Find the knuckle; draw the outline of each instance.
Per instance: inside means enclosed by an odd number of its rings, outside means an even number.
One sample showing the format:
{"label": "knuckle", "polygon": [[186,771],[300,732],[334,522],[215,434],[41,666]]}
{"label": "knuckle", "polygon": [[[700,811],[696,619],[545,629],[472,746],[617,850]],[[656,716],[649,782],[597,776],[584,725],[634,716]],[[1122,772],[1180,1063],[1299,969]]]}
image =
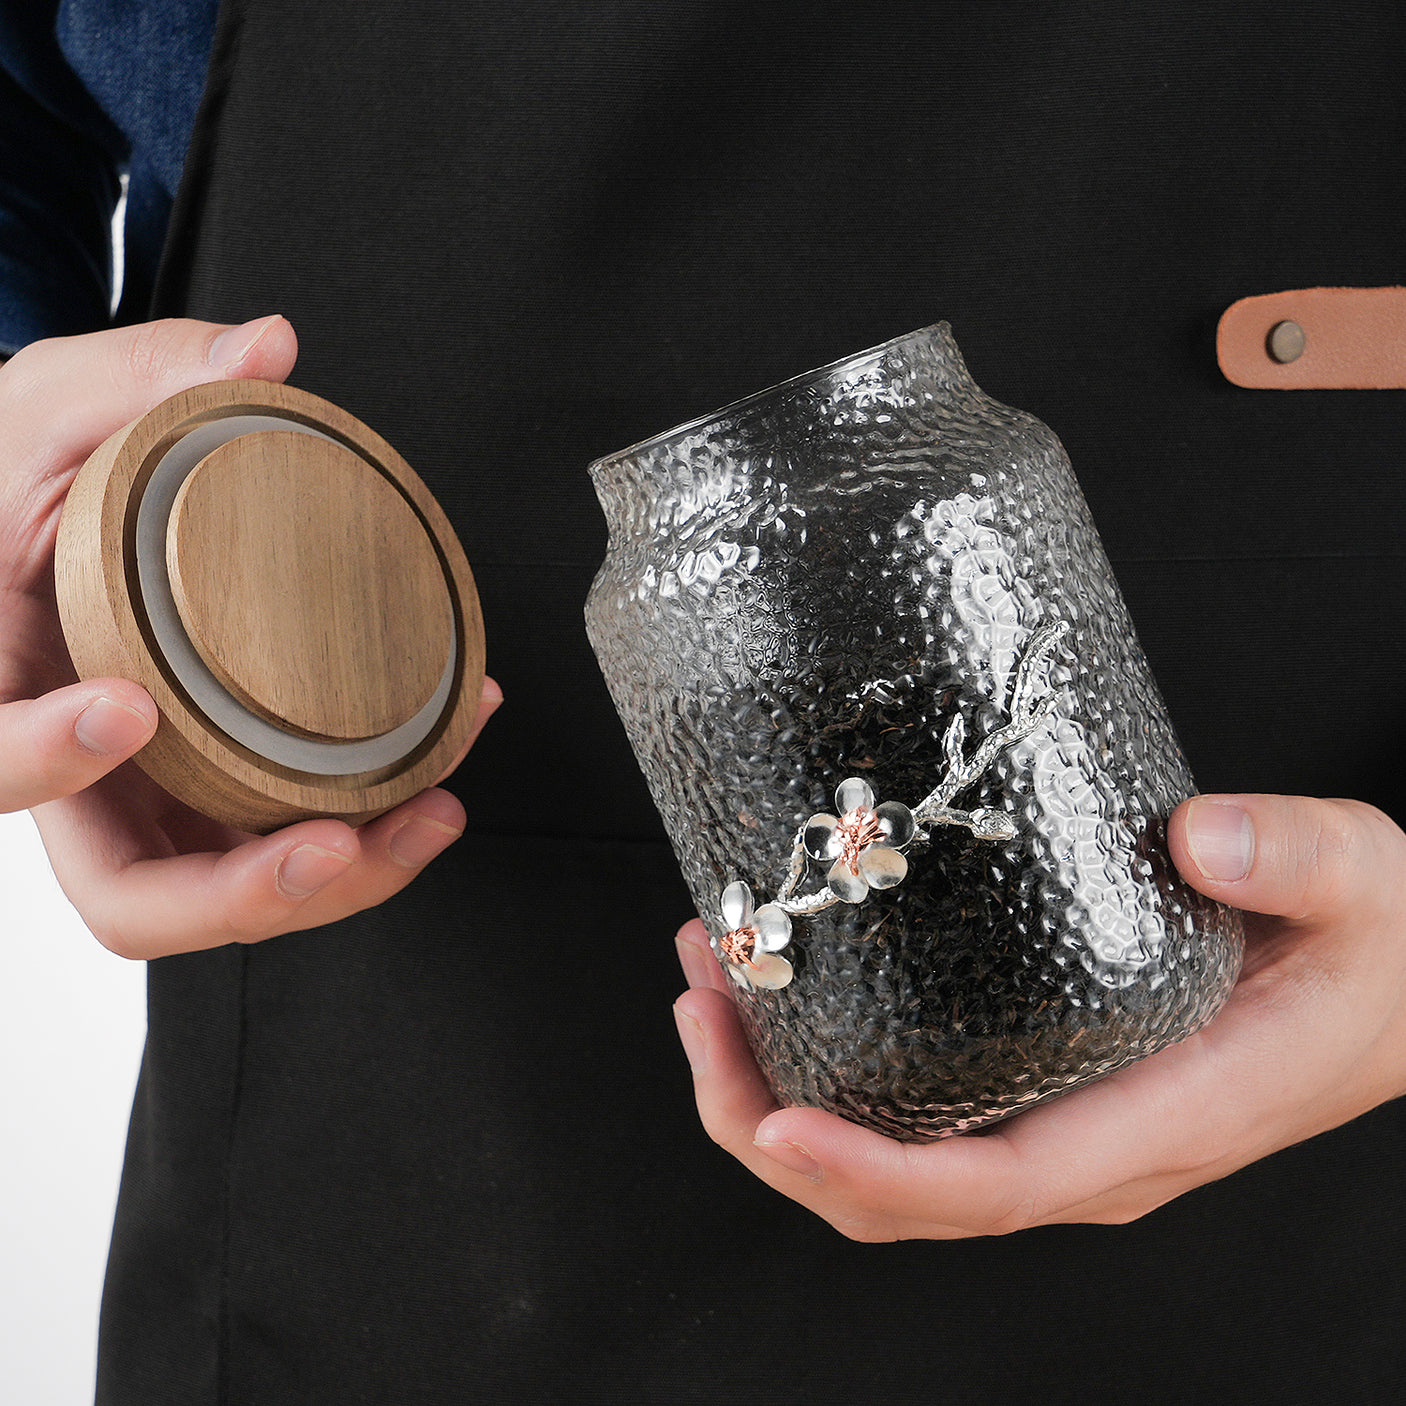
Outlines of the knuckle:
{"label": "knuckle", "polygon": [[1357,816],[1365,827],[1369,829],[1399,835],[1399,828],[1389,815],[1378,807],[1368,802],[1356,800],[1335,800],[1333,804]]}
{"label": "knuckle", "polygon": [[1310,912],[1336,909],[1352,898],[1359,884],[1359,872],[1362,862],[1363,829],[1357,816],[1347,807],[1325,802],[1315,807],[1304,838],[1305,859],[1298,898],[1299,916],[1304,916]]}
{"label": "knuckle", "polygon": [[748,1165],[753,1133],[745,1118],[737,1115],[703,1083],[695,1086],[696,1104],[699,1118],[706,1134],[712,1142],[744,1165]]}
{"label": "knuckle", "polygon": [[33,358],[34,342],[15,350],[0,366],[0,394],[7,396],[13,393],[14,388],[27,380],[28,370]]}
{"label": "knuckle", "polygon": [[246,901],[234,903],[221,914],[216,925],[216,934],[223,944],[252,944],[272,935],[273,927],[264,906],[256,902]]}
{"label": "knuckle", "polygon": [[1396,873],[1403,867],[1403,855],[1406,851],[1406,836],[1392,818],[1376,806],[1366,802],[1342,800],[1330,803],[1342,814],[1344,824],[1351,827],[1353,854],[1360,864],[1368,864],[1377,867],[1384,864]]}
{"label": "knuckle", "polygon": [[105,759],[80,751],[75,743],[70,746],[39,745],[30,758],[28,781],[33,791],[48,798],[56,799],[68,795],[92,783],[96,776],[109,768],[104,765]]}
{"label": "knuckle", "polygon": [[26,748],[23,762],[11,769],[0,787],[0,810],[13,811],[27,809],[71,795],[93,782],[97,759],[91,759],[91,764],[86,766],[81,758],[39,743]]}
{"label": "knuckle", "polygon": [[986,1219],[980,1228],[980,1234],[996,1237],[1006,1236],[1030,1228],[1038,1222],[1039,1193],[1032,1189],[1022,1189]]}
{"label": "knuckle", "polygon": [[273,931],[276,920],[272,911],[276,907],[280,912],[286,909],[288,902],[279,896],[237,891],[217,901],[205,922],[215,942],[220,945],[252,943],[261,940]]}
{"label": "knuckle", "polygon": [[700,1121],[706,1134],[713,1143],[724,1150],[731,1152],[735,1144],[735,1139],[731,1127],[711,1108],[706,1100],[701,1097],[697,1101]]}
{"label": "knuckle", "polygon": [[1029,1228],[1035,1223],[1025,1208],[1004,1212],[988,1220],[980,1226],[980,1234],[992,1237],[1005,1237]]}
{"label": "knuckle", "polygon": [[141,961],[148,955],[141,944],[119,924],[105,916],[90,916],[85,919],[86,925],[99,944],[111,953],[127,961]]}
{"label": "knuckle", "polygon": [[166,318],[132,327],[124,340],[120,362],[122,372],[139,383],[160,383],[189,358],[191,350],[187,324],[178,319]]}
{"label": "knuckle", "polygon": [[0,401],[6,422],[42,397],[45,384],[49,377],[48,364],[52,359],[55,341],[51,340],[30,343],[16,351],[0,368]]}

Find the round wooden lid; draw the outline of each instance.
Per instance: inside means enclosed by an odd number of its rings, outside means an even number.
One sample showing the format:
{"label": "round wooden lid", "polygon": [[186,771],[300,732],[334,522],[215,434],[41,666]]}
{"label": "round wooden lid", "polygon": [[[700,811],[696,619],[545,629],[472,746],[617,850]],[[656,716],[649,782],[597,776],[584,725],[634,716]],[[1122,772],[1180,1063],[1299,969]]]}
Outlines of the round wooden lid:
{"label": "round wooden lid", "polygon": [[161,709],[157,735],[135,760],[172,794],[216,820],[258,833],[319,814],[361,823],[435,783],[453,766],[471,734],[484,679],[482,624],[471,572],[447,518],[425,486],[390,445],[349,414],[310,394],[264,382],[220,382],[177,394],[100,446],[77,477],[65,505],[55,565],[60,614],[78,675],[129,677],[147,688]]}
{"label": "round wooden lid", "polygon": [[429,703],[449,661],[453,630],[452,604],[433,543],[401,491],[338,443],[289,430],[248,434],[219,446],[196,465],[178,491],[167,527],[167,566],[180,619],[202,659],[237,698],[268,720],[314,737],[345,740],[377,737],[407,723]]}

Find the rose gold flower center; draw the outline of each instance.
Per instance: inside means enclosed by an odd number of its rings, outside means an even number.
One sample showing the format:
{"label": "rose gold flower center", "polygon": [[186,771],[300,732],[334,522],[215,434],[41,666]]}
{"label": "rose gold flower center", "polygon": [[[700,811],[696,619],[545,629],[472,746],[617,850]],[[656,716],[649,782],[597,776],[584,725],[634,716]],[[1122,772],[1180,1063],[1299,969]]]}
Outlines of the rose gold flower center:
{"label": "rose gold flower center", "polygon": [[723,956],[732,964],[736,966],[744,965],[754,966],[752,959],[755,949],[758,933],[754,926],[745,926],[731,930],[720,939],[720,946]]}
{"label": "rose gold flower center", "polygon": [[838,820],[836,830],[842,844],[841,860],[853,875],[859,875],[859,858],[863,851],[876,841],[883,838],[883,830],[875,812],[865,807],[856,807]]}

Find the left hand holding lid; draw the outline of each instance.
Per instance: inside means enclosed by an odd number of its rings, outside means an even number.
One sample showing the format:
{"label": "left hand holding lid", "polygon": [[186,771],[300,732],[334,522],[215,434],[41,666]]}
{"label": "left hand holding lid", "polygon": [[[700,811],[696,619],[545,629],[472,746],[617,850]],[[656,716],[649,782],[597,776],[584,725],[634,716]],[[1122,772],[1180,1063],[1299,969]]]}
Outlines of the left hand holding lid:
{"label": "left hand holding lid", "polygon": [[[107,948],[128,958],[152,958],[322,926],[384,901],[411,882],[465,827],[464,807],[452,793],[432,787],[355,831],[341,820],[311,819],[259,838],[210,821],[181,805],[125,761],[149,741],[157,725],[156,706],[146,691],[122,676],[76,682],[54,603],[54,550],[61,505],[80,466],[111,435],[174,393],[212,380],[248,378],[281,382],[291,371],[298,350],[292,326],[278,316],[235,327],[175,319],[29,344],[0,368],[0,736],[0,812],[31,809],[58,880],[83,920]],[[480,728],[501,700],[501,691],[486,682],[475,726]]]}

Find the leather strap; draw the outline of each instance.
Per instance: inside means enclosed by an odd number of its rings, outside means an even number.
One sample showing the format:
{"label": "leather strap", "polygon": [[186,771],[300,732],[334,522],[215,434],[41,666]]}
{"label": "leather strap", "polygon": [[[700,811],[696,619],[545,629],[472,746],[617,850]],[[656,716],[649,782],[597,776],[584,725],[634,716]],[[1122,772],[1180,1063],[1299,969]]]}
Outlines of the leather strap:
{"label": "leather strap", "polygon": [[1406,287],[1318,288],[1292,290],[1241,299],[1228,308],[1219,322],[1216,354],[1223,374],[1234,384],[1249,388],[1290,389],[1406,389]]}

